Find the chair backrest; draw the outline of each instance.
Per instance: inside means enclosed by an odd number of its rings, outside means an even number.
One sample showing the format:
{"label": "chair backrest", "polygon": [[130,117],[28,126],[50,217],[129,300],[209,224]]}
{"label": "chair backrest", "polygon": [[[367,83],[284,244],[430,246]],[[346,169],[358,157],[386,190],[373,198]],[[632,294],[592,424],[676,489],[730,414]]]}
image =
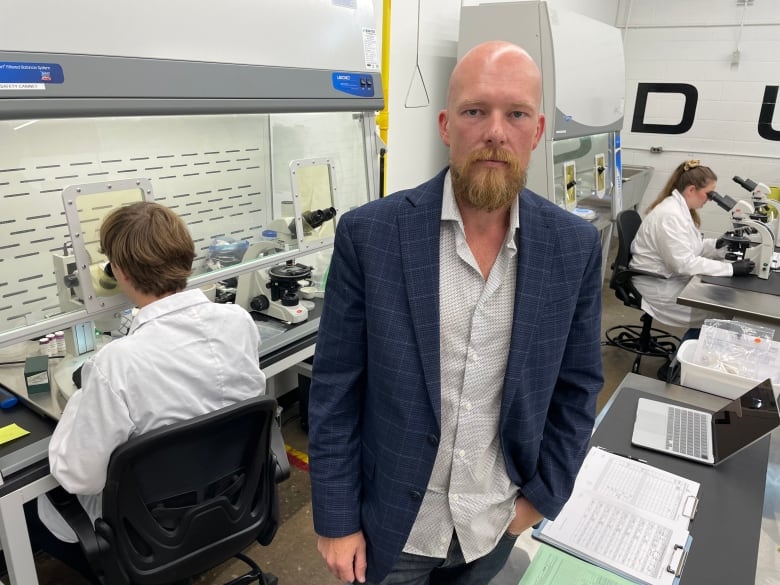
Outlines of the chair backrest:
{"label": "chair backrest", "polygon": [[629,267],[631,256],[631,245],[641,224],[641,217],[637,211],[633,209],[620,211],[616,219],[616,224],[618,236],[618,248],[615,261],[612,266],[613,270],[609,285],[615,292],[616,297],[629,307],[641,309],[641,296],[631,282],[632,272]]}
{"label": "chair backrest", "polygon": [[135,437],[116,449],[109,462],[107,481],[103,494],[103,512],[94,525],[101,544],[101,559],[108,582],[113,582],[111,575],[121,575],[116,581],[149,585],[173,582],[208,570],[248,547],[255,540],[268,545],[275,533],[278,521],[276,490],[276,462],[271,450],[271,429],[276,423],[276,401],[269,397],[257,397],[189,420],[176,423]]}

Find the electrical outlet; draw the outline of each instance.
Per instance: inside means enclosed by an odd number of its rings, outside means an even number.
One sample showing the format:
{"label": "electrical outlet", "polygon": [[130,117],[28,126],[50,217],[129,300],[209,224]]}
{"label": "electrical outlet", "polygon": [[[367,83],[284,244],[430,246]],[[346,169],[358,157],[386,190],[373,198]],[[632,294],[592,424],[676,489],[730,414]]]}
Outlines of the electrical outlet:
{"label": "electrical outlet", "polygon": [[651,146],[650,148],[650,152],[653,153],[659,153],[663,152],[663,147],[661,146]]}

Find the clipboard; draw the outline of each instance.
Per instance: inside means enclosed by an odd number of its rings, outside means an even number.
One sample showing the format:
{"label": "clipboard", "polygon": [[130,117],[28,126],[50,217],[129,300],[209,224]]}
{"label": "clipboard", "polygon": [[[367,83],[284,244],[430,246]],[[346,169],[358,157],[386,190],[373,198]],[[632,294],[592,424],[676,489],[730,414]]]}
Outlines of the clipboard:
{"label": "clipboard", "polygon": [[637,583],[645,585],[672,585],[678,581],[685,565],[692,538],[688,529],[698,507],[698,483],[654,467],[643,461],[594,447],[589,452],[577,477],[571,497],[554,521],[545,519],[531,534],[539,540]]}
{"label": "clipboard", "polygon": [[684,544],[673,544],[671,552],[673,553],[663,568],[663,578],[659,581],[651,581],[640,579],[635,575],[618,569],[611,565],[575,549],[563,546],[557,542],[551,541],[542,534],[543,526],[549,521],[545,519],[539,526],[532,531],[532,536],[544,543],[559,549],[568,554],[621,577],[638,585],[649,585],[657,582],[668,583],[672,585],[678,585],[692,544],[692,537],[689,533]]}

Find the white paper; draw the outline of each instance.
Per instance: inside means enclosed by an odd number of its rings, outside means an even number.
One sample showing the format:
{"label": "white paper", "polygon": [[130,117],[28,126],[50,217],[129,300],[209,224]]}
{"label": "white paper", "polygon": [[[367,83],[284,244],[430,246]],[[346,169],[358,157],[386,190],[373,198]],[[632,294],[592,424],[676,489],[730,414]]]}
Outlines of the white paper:
{"label": "white paper", "polygon": [[555,521],[546,522],[541,530],[542,539],[641,582],[656,585],[670,585],[676,576],[666,568],[676,568],[689,536],[688,527],[699,489],[699,484],[635,460],[593,447],[588,454],[579,474],[571,497]]}

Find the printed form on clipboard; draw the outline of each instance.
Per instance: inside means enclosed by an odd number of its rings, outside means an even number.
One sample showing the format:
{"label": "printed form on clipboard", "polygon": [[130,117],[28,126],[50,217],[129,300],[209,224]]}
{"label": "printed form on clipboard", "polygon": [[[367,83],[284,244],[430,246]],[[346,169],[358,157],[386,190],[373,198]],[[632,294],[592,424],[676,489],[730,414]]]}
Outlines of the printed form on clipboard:
{"label": "printed form on clipboard", "polygon": [[590,450],[577,477],[571,497],[554,521],[544,520],[532,535],[538,539],[638,583],[650,585],[672,585],[679,580],[691,542],[688,527],[698,504],[699,483],[662,470],[643,462],[596,447]]}

